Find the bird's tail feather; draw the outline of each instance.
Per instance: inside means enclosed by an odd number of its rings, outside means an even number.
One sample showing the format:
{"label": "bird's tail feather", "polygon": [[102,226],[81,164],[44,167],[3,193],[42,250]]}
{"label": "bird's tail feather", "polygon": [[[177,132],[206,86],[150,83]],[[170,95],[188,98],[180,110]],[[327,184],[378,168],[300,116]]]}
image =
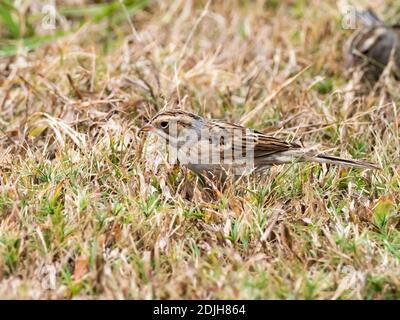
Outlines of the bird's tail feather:
{"label": "bird's tail feather", "polygon": [[380,169],[380,167],[376,164],[361,160],[346,159],[329,155],[323,154],[319,154],[311,159],[309,159],[320,163],[324,163],[354,167],[366,169]]}
{"label": "bird's tail feather", "polygon": [[307,161],[314,161],[314,162],[331,164],[366,169],[381,169],[378,165],[373,163],[361,160],[346,159],[339,157],[323,154],[317,153],[316,150],[299,148],[300,149],[293,149],[281,152],[279,152],[269,156],[269,160],[270,164],[283,163],[289,163],[294,160]]}

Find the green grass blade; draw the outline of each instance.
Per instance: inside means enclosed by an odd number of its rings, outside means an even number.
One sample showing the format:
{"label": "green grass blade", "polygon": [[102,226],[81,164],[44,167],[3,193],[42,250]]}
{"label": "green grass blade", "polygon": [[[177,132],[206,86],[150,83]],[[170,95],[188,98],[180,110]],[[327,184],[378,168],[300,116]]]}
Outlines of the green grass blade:
{"label": "green grass blade", "polygon": [[[117,12],[121,10],[121,5],[120,1],[114,1],[107,4],[99,4],[87,6],[84,8],[61,8],[60,11],[61,15],[73,17],[88,17],[92,18],[96,22],[97,22],[107,17],[111,16]],[[135,11],[140,9],[148,4],[148,0],[129,0],[123,2],[129,12]]]}
{"label": "green grass blade", "polygon": [[21,37],[20,36],[20,30],[19,26],[14,20],[12,16],[10,11],[14,9],[15,10],[13,6],[7,1],[2,0],[4,1],[0,1],[0,19],[8,30],[11,35],[13,39]]}
{"label": "green grass blade", "polygon": [[48,35],[37,37],[26,38],[14,41],[9,41],[8,43],[0,45],[0,56],[9,56],[17,54],[18,46],[22,43],[24,48],[28,50],[34,50],[47,43],[51,43],[58,38],[65,36],[65,32],[60,31],[53,35]]}

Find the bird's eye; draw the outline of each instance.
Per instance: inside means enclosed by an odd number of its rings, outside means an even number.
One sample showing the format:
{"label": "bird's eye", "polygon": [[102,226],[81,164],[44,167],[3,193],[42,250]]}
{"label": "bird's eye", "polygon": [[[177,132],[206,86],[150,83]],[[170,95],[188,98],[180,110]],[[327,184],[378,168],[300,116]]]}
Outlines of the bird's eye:
{"label": "bird's eye", "polygon": [[161,128],[166,129],[168,126],[169,125],[167,121],[162,121],[160,124]]}

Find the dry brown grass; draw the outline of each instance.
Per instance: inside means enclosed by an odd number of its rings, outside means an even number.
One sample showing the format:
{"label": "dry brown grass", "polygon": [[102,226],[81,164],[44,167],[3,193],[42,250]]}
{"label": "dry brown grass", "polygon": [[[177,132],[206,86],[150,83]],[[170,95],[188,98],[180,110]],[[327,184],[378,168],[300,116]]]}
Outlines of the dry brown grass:
{"label": "dry brown grass", "polygon": [[[0,58],[0,298],[122,298],[304,299],[379,299],[400,297],[400,242],[399,219],[400,181],[399,102],[398,83],[388,77],[381,81],[386,84],[361,95],[342,64],[342,46],[350,31],[341,29],[341,17],[335,1],[212,1],[206,11],[206,2],[177,0],[153,2],[127,20],[115,25],[104,20],[76,28],[80,21],[66,21],[58,27],[73,32],[30,53],[21,51],[15,56]],[[177,106],[211,117],[228,119],[237,122],[260,104],[260,111],[247,125],[253,128],[270,131],[289,140],[299,139],[306,145],[316,144],[339,155],[362,158],[379,163],[384,170],[377,172],[352,170],[315,164],[297,164],[275,167],[261,177],[249,177],[224,189],[208,190],[192,173],[164,164],[156,141],[139,139],[135,133],[152,114],[165,107]],[[375,6],[380,13],[393,18],[397,13],[390,1],[378,1]],[[266,99],[286,81],[308,66],[307,70],[272,99]],[[52,287],[52,270],[56,277]]]}

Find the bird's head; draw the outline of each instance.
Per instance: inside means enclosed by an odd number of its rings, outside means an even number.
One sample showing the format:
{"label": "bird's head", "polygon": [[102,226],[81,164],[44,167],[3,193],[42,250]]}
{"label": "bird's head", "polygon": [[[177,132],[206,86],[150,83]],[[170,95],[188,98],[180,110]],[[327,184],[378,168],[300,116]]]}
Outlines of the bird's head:
{"label": "bird's head", "polygon": [[168,141],[175,140],[184,135],[190,134],[194,134],[198,135],[203,127],[204,119],[194,114],[178,109],[173,109],[171,110],[161,111],[150,120],[146,125],[141,128],[139,132],[153,132]]}

